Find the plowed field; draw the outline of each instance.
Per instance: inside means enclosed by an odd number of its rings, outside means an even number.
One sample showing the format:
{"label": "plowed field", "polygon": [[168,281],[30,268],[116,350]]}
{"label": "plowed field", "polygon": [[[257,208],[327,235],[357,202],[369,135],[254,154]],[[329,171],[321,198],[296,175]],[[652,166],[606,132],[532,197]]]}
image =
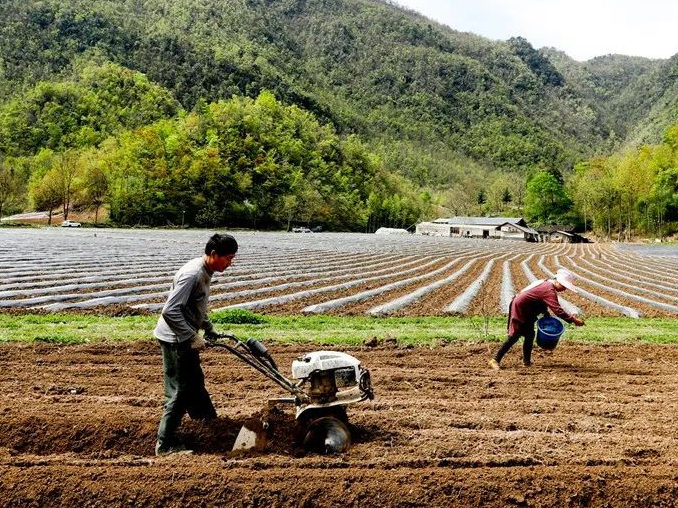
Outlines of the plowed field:
{"label": "plowed field", "polygon": [[[390,347],[347,349],[371,370],[377,399],[348,409],[356,441],[348,453],[337,457],[301,455],[293,450],[291,409],[276,419],[276,443],[263,453],[237,455],[229,451],[241,423],[262,411],[267,398],[284,395],[275,386],[222,351],[202,353],[208,387],[219,413],[219,420],[208,425],[185,421],[181,431],[197,453],[191,456],[154,458],[154,437],[161,410],[161,362],[157,346],[149,341],[120,345],[71,346],[2,344],[0,357],[0,506],[103,506],[374,507],[637,506],[675,506],[678,493],[678,457],[675,420],[678,415],[678,348],[672,346],[563,344],[552,354],[535,351],[533,368],[521,367],[518,347],[509,352],[501,372],[490,371],[485,363],[497,344],[452,344],[435,349]],[[292,359],[311,348],[296,345],[271,348],[279,364],[287,371]]]}
{"label": "plowed field", "polygon": [[[573,271],[580,292],[562,294],[559,299],[567,312],[587,316],[678,317],[678,272],[674,249],[612,244],[537,244],[518,241],[333,233],[299,235],[280,233],[237,232],[240,248],[233,266],[212,279],[209,309],[247,309],[262,313],[283,315],[312,314],[392,316],[491,315],[506,314],[513,295],[534,280],[552,277],[560,267]],[[12,311],[122,314],[159,312],[167,297],[175,273],[187,261],[200,255],[210,234],[205,231],[107,230],[64,231],[60,228],[0,230],[0,309]]]}

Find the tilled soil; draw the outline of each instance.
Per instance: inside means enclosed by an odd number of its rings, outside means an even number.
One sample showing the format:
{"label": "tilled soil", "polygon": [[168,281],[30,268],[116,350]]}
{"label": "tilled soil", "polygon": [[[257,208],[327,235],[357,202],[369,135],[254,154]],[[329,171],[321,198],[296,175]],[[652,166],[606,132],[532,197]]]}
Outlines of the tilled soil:
{"label": "tilled soil", "polygon": [[466,312],[467,315],[476,316],[496,315],[501,314],[500,299],[501,287],[503,276],[503,259],[499,259],[495,263],[486,282],[483,284],[475,298],[473,299]]}
{"label": "tilled soil", "polygon": [[[473,283],[483,270],[486,260],[481,260],[473,265],[463,274],[456,280],[437,289],[428,294],[423,298],[413,304],[402,309],[393,315],[400,316],[439,315],[443,314],[443,309],[453,302],[471,283]],[[444,276],[448,276],[457,271],[470,259],[463,259],[462,262],[447,274]]]}
{"label": "tilled soil", "polygon": [[[369,281],[347,289],[341,289],[330,292],[315,294],[285,303],[278,304],[265,307],[260,311],[270,314],[287,315],[301,313],[305,307],[312,305],[321,303],[350,296],[374,289],[382,286],[411,278],[417,275],[411,273],[403,275],[394,271],[393,277],[386,277],[377,281]],[[376,302],[389,298],[388,296],[378,295],[368,298],[366,304],[364,301],[348,305],[354,305],[362,306],[369,308],[377,304]],[[450,259],[443,259],[426,268],[429,272],[440,268],[450,262]],[[393,295],[399,292],[411,292],[413,284],[416,288],[416,283],[413,283],[407,291],[401,288],[387,292],[387,295]],[[340,314],[345,313],[346,307],[341,307],[327,312],[329,314]],[[329,284],[319,284],[318,287],[322,287],[336,284],[337,282]],[[313,289],[309,287],[303,289]]]}
{"label": "tilled soil", "polygon": [[[394,316],[417,316],[435,314],[441,314],[444,307],[453,301],[455,296],[463,291],[466,286],[463,281],[472,282],[482,270],[483,266],[478,262],[471,269],[454,282],[449,283],[430,293],[418,301],[390,314]],[[447,277],[458,271],[469,259],[462,259],[459,263],[435,277],[425,281],[425,283],[420,282],[405,286],[362,302],[336,310],[335,314],[364,314],[374,307],[394,300],[410,293],[422,286],[431,284]]]}
{"label": "tilled soil", "polygon": [[[225,352],[209,350],[202,354],[207,383],[220,417],[214,422],[183,422],[182,435],[195,452],[194,456],[153,457],[154,436],[162,407],[161,364],[157,346],[147,341],[122,345],[106,344],[72,346],[3,344],[0,353],[0,506],[98,506],[377,507],[636,506],[674,506],[678,488],[675,422],[678,410],[677,346],[561,344],[551,355],[535,350],[533,368],[521,367],[519,344],[505,357],[503,371],[491,371],[485,363],[498,344],[454,343],[432,349],[380,345],[374,348],[345,349],[371,370],[376,399],[348,408],[355,444],[342,456],[305,455],[293,446],[294,422],[289,406],[269,415],[275,440],[264,452],[229,452],[241,424],[263,415],[268,397],[284,396],[280,389]],[[286,371],[295,357],[314,348],[309,344],[271,347],[278,363]]]}

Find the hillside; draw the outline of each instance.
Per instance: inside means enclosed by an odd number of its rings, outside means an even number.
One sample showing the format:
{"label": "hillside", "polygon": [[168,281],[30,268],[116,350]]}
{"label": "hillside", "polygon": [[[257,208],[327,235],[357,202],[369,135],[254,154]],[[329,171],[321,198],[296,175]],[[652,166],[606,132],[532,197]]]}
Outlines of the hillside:
{"label": "hillside", "polygon": [[678,86],[676,80],[678,76],[678,55],[666,60],[651,59],[618,55],[608,55],[597,57],[586,62],[576,62],[557,50],[550,48],[541,50],[565,77],[570,85],[583,97],[597,109],[601,117],[605,118],[613,131],[617,146],[632,147],[650,143],[658,143],[669,126],[678,121]]}
{"label": "hillside", "polygon": [[[0,28],[0,52],[3,56],[0,89],[6,99],[41,80],[50,80],[70,74],[84,60],[110,60],[142,73],[171,92],[184,108],[191,110],[199,101],[212,101],[237,95],[254,96],[266,88],[282,100],[302,107],[335,126],[340,133],[357,133],[387,157],[398,144],[399,159],[425,160],[425,166],[403,163],[397,169],[421,184],[447,184],[470,158],[489,168],[525,171],[537,165],[563,171],[578,159],[605,148],[611,127],[603,112],[559,75],[549,60],[522,39],[496,43],[471,34],[457,32],[415,14],[384,3],[368,0],[289,0],[285,1],[239,0],[226,3],[215,0],[178,1],[125,0],[112,3],[99,0],[8,0],[0,5],[0,16],[9,21]],[[441,157],[418,157],[420,151],[434,143],[444,148]]]}
{"label": "hillside", "polygon": [[[377,0],[51,0],[6,0],[0,4],[0,145],[0,177],[11,182],[0,195],[0,211],[30,206],[57,207],[71,200],[56,185],[66,166],[79,166],[82,187],[78,202],[109,206],[112,219],[121,223],[262,224],[268,227],[315,221],[341,229],[372,230],[380,225],[406,227],[427,214],[530,213],[541,189],[525,185],[537,173],[565,202],[562,212],[532,215],[538,221],[581,220],[588,180],[579,177],[579,195],[565,196],[573,165],[641,143],[657,143],[678,117],[678,56],[664,61],[610,54],[579,63],[554,48],[536,49],[521,36],[498,42],[448,28],[390,3]],[[622,193],[627,187],[619,177],[614,183]]]}
{"label": "hillside", "polygon": [[658,69],[637,87],[637,96],[647,98],[645,102],[648,107],[646,116],[633,126],[626,140],[626,146],[638,146],[644,144],[654,144],[660,141],[669,127],[678,121],[678,54],[662,62]]}

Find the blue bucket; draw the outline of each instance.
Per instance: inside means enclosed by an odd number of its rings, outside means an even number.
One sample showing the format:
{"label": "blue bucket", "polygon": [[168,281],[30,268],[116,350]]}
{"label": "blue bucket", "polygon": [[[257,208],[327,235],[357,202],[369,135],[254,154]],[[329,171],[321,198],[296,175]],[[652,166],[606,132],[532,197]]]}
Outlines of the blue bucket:
{"label": "blue bucket", "polygon": [[558,319],[554,317],[542,317],[537,322],[537,332],[536,341],[538,346],[544,349],[551,350],[555,349],[561,336],[565,330],[564,324]]}

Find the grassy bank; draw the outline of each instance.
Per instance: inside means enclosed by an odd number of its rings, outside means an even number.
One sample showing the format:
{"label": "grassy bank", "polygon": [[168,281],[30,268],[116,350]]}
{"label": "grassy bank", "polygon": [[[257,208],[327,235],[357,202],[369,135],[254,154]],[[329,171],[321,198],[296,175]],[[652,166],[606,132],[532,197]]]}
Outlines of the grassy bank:
{"label": "grassy bank", "polygon": [[[320,316],[262,316],[246,312],[212,314],[212,320],[219,331],[230,332],[243,337],[254,337],[270,342],[302,342],[309,341],[328,344],[359,344],[375,336],[379,340],[394,338],[400,343],[431,345],[442,342],[455,341],[473,342],[484,341],[499,341],[505,339],[505,317],[482,318],[449,317],[387,318]],[[151,340],[157,316],[137,316],[115,317],[67,314],[27,315],[0,314],[0,342],[20,341],[25,342],[82,343],[105,341]],[[587,342],[625,342],[638,341],[662,343],[678,343],[678,319],[659,319],[645,318],[636,320],[621,318],[589,318],[585,327],[568,326],[564,340]]]}

